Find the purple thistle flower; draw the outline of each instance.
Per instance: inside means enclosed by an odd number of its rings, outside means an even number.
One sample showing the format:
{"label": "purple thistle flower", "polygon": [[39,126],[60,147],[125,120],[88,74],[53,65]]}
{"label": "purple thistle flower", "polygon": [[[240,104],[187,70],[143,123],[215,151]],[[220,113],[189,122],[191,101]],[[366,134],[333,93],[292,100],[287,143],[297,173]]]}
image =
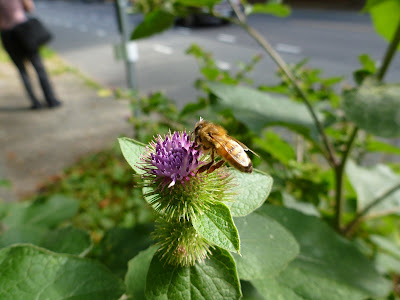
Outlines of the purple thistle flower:
{"label": "purple thistle flower", "polygon": [[146,173],[146,177],[157,181],[158,183],[161,178],[161,189],[164,189],[166,185],[169,188],[173,186],[178,182],[184,183],[186,181],[190,180],[190,177],[195,176],[197,172],[197,169],[201,163],[200,159],[201,151],[197,149],[195,143],[191,141],[189,135],[185,132],[176,132],[173,134],[170,133],[163,138],[159,134],[155,141],[151,142],[147,149],[147,155],[142,158],[143,164],[142,168]]}

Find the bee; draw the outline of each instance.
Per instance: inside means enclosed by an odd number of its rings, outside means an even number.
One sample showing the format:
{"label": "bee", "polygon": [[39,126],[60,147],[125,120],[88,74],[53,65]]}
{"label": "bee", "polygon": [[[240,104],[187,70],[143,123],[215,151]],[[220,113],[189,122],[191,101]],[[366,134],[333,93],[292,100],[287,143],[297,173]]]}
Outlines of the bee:
{"label": "bee", "polygon": [[[251,173],[253,168],[252,162],[245,151],[249,151],[256,155],[256,154],[241,142],[228,135],[226,130],[223,127],[200,118],[200,121],[196,123],[194,131],[195,138],[195,142],[198,148],[200,148],[206,153],[211,151],[211,161],[207,164],[199,168],[198,172],[200,173],[206,171],[209,173],[222,166],[226,161],[231,165],[242,172]],[[215,153],[219,155],[222,159],[214,164]]]}

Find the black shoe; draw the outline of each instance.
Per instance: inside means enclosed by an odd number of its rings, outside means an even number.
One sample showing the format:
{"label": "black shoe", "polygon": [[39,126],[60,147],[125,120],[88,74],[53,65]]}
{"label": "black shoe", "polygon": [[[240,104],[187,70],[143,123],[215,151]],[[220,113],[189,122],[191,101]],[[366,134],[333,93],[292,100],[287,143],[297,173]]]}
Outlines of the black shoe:
{"label": "black shoe", "polygon": [[42,108],[42,105],[38,102],[36,103],[35,103],[30,106],[30,110],[38,110]]}
{"label": "black shoe", "polygon": [[53,100],[52,102],[48,103],[48,107],[51,108],[55,108],[61,106],[62,104],[61,102],[57,100]]}

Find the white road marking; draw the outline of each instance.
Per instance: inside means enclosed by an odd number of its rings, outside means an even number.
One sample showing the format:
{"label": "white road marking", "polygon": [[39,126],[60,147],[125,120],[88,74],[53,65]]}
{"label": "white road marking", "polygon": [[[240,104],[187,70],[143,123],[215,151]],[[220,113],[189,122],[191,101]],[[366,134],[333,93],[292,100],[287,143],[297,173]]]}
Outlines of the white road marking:
{"label": "white road marking", "polygon": [[301,47],[293,45],[286,44],[280,43],[279,42],[276,46],[276,50],[279,52],[285,53],[296,54],[300,54],[302,50]]}
{"label": "white road marking", "polygon": [[236,41],[236,36],[227,34],[218,34],[217,39],[222,42],[229,43],[235,43]]}
{"label": "white road marking", "polygon": [[154,46],[153,44],[153,50],[160,53],[168,55],[174,54],[172,53],[174,52],[172,48],[164,45],[159,44],[155,44]]}
{"label": "white road marking", "polygon": [[217,67],[222,70],[226,71],[231,69],[231,67],[230,63],[223,61],[217,60],[216,63]]}

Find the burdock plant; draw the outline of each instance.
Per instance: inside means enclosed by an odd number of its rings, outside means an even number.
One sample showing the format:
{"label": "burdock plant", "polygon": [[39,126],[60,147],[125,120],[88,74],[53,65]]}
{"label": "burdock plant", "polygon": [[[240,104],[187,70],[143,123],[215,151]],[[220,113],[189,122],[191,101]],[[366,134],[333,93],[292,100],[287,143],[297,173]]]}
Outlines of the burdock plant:
{"label": "burdock plant", "polygon": [[[240,285],[235,262],[230,252],[234,252],[239,259],[241,251],[238,231],[233,220],[233,216],[245,216],[260,206],[265,200],[271,188],[272,180],[269,176],[255,172],[255,174],[245,174],[225,166],[210,172],[198,172],[199,168],[205,164],[209,157],[203,154],[186,132],[171,132],[165,136],[157,135],[150,144],[145,145],[127,138],[118,139],[125,158],[142,180],[144,198],[155,210],[157,217],[155,230],[153,236],[156,245],[143,252],[141,261],[147,261],[146,286],[146,296],[150,299],[184,299],[188,297],[180,295],[182,288],[190,294],[198,292],[210,300],[217,294],[226,294],[228,299],[237,299],[241,296]],[[191,290],[193,285],[198,285],[195,290]]]}
{"label": "burdock plant", "polygon": [[230,176],[226,168],[217,170],[211,173],[199,173],[198,169],[203,163],[201,150],[199,150],[186,132],[176,132],[173,134],[169,133],[164,137],[159,135],[149,144],[141,157],[137,167],[144,171],[141,175],[146,192],[145,196],[159,215],[154,236],[158,242],[160,257],[168,263],[174,265],[192,265],[197,261],[203,261],[210,252],[211,243],[199,235],[191,222],[197,219],[218,202],[231,201],[230,185]]}

